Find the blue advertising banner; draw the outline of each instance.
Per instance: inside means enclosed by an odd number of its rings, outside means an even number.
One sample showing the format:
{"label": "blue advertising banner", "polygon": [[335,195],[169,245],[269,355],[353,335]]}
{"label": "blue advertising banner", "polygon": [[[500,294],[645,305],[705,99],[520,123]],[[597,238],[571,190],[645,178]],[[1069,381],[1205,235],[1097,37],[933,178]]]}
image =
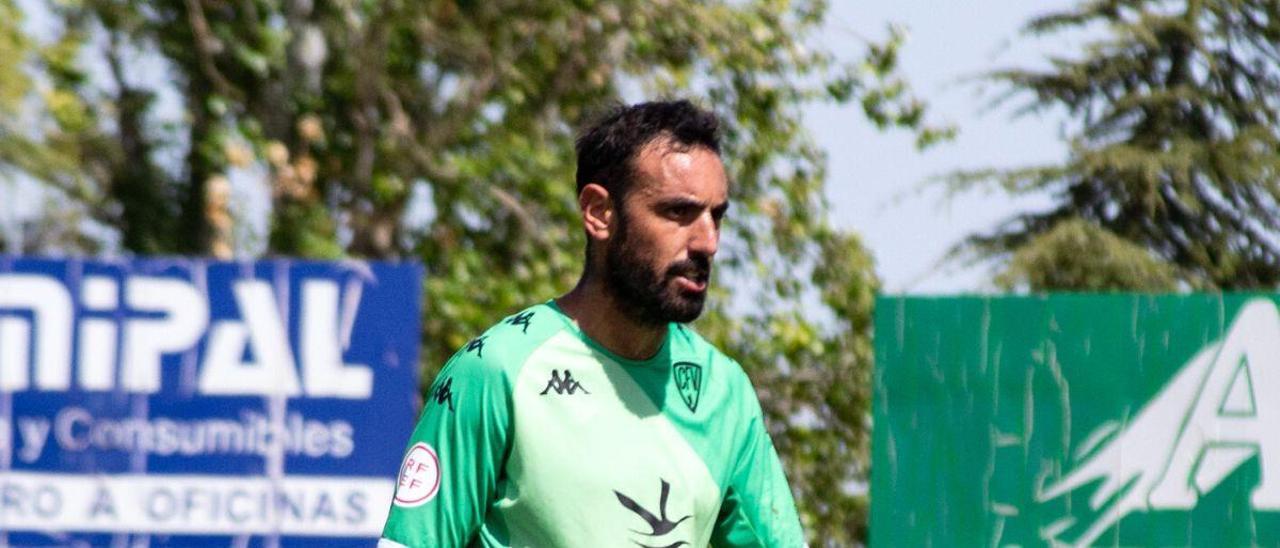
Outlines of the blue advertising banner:
{"label": "blue advertising banner", "polygon": [[378,536],[394,490],[394,480],[417,410],[421,270],[418,266],[355,262],[330,263],[283,260],[237,263],[176,259],[116,261],[54,260],[0,256],[0,546],[109,545],[330,546],[368,546]]}

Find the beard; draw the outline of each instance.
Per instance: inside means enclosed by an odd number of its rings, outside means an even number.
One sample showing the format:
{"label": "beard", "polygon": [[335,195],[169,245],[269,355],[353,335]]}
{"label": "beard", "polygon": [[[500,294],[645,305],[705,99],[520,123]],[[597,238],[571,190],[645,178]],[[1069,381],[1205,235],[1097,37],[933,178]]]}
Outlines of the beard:
{"label": "beard", "polygon": [[632,319],[644,325],[663,326],[670,322],[687,323],[697,318],[703,309],[706,292],[683,292],[674,281],[676,277],[683,276],[695,282],[709,281],[711,270],[711,258],[705,255],[692,255],[687,259],[674,262],[664,268],[656,269],[650,266],[652,262],[641,249],[637,248],[628,236],[625,219],[619,219],[618,241],[606,251],[606,279],[609,290]]}

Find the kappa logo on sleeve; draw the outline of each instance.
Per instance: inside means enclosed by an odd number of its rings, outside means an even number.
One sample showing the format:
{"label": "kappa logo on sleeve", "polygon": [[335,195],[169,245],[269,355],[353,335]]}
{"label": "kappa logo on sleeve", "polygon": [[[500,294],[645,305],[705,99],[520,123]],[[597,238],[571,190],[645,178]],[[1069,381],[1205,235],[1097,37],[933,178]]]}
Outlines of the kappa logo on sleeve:
{"label": "kappa logo on sleeve", "polygon": [[450,377],[444,380],[433,389],[430,394],[429,401],[433,401],[439,405],[447,404],[448,410],[453,411],[454,409],[453,394],[451,390],[452,382],[452,378]]}
{"label": "kappa logo on sleeve", "polygon": [[515,315],[507,319],[505,323],[515,326],[520,326],[522,330],[522,333],[527,334],[527,330],[535,313],[532,311],[527,311]]}
{"label": "kappa logo on sleeve", "polygon": [[483,357],[483,350],[487,336],[488,335],[481,335],[470,341],[466,346],[464,352],[475,352],[478,357]]}
{"label": "kappa logo on sleeve", "polygon": [[397,483],[394,500],[394,504],[401,507],[410,508],[419,506],[428,502],[434,498],[438,492],[441,480],[440,462],[437,454],[431,446],[420,441],[409,449],[407,453],[401,468]]}

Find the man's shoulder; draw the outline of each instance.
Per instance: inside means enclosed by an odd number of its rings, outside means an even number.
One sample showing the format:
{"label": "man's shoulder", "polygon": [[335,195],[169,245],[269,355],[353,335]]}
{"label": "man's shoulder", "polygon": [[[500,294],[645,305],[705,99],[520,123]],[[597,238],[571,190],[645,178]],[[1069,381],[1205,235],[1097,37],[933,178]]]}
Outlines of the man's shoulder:
{"label": "man's shoulder", "polygon": [[501,372],[513,376],[535,350],[554,335],[565,328],[566,324],[555,309],[547,303],[539,303],[505,317],[460,347],[450,360],[450,364],[460,362],[478,370],[492,374]]}

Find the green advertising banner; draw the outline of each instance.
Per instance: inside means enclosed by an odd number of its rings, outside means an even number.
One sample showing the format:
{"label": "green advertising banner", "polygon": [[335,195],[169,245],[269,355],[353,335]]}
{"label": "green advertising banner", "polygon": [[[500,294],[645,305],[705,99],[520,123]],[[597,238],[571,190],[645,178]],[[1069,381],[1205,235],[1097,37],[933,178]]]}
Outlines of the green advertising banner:
{"label": "green advertising banner", "polygon": [[1062,295],[1028,297],[882,298],[876,304],[873,453],[871,480],[871,539],[873,546],[1006,546],[1011,545],[1248,546],[1280,544],[1280,315],[1273,295]]}

